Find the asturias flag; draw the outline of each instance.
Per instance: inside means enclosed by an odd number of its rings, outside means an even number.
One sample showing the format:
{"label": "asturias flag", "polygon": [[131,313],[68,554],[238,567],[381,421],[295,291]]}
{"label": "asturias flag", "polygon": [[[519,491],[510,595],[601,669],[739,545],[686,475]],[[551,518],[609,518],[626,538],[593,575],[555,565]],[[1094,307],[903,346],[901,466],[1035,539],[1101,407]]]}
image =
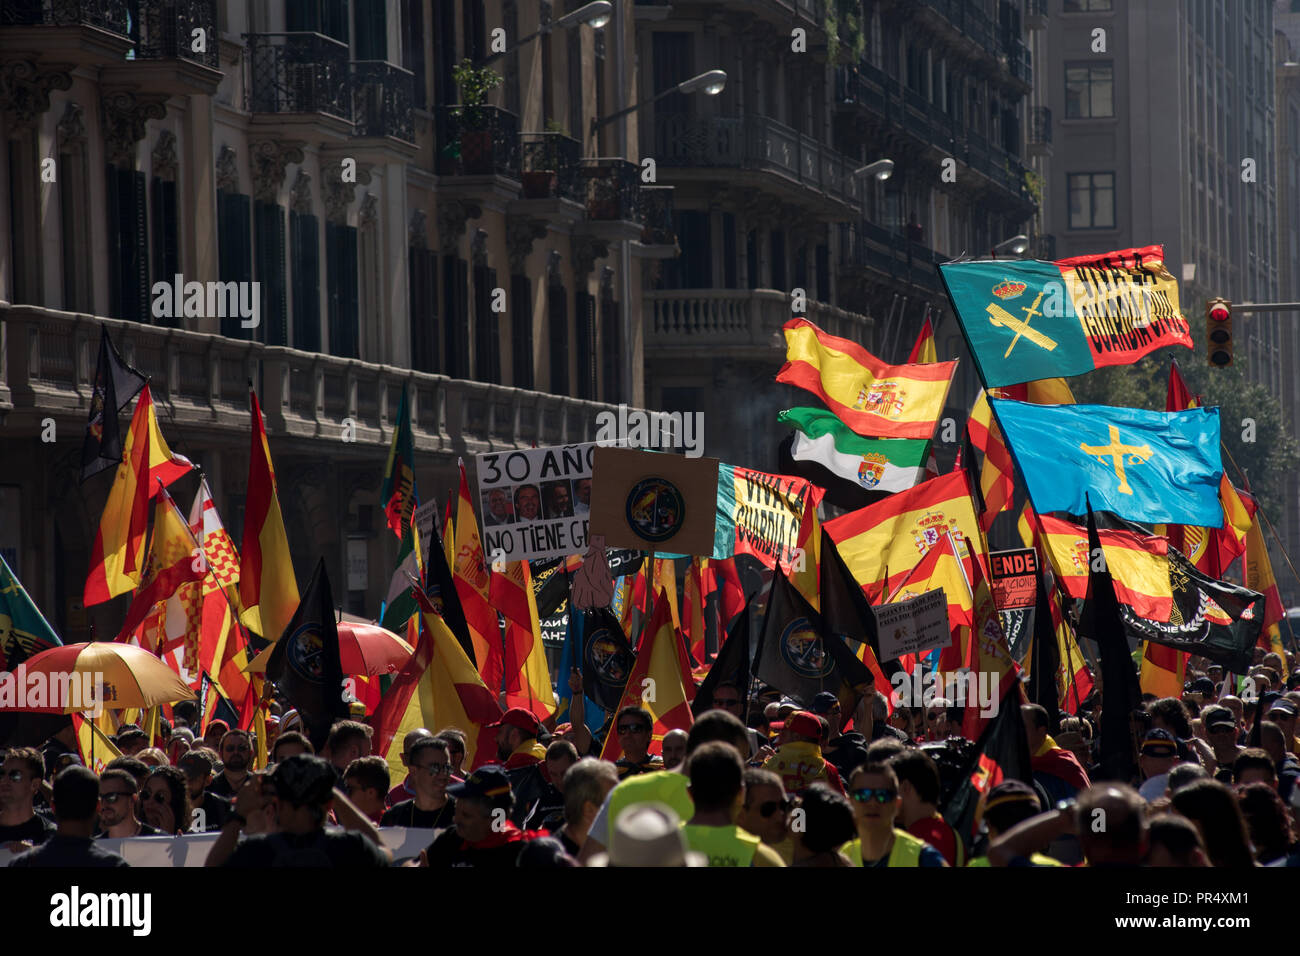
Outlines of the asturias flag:
{"label": "asturias flag", "polygon": [[993,399],[991,403],[1039,515],[1055,511],[1084,515],[1088,509],[1086,497],[1090,495],[1093,509],[1108,511],[1130,520],[1221,527],[1224,517],[1218,494],[1222,472],[1218,408],[1166,413],[1098,405],[1047,406]]}
{"label": "asturias flag", "polygon": [[1156,245],[1054,261],[976,261],[947,264],[939,268],[985,387],[1009,385],[1040,379],[1076,375],[1104,366],[1132,364],[1155,349],[1170,345],[1193,346],[1187,321],[1179,312],[1178,283],[1165,267],[1163,247]]}

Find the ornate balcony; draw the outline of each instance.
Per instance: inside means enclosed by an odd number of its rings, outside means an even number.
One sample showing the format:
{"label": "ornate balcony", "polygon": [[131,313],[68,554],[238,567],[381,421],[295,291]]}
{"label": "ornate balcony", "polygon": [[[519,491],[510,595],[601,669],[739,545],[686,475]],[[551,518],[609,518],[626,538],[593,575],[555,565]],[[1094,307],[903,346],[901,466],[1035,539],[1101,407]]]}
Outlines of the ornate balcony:
{"label": "ornate balcony", "polygon": [[32,307],[0,304],[3,352],[0,356],[0,411],[5,412],[7,429],[39,430],[42,417],[61,418],[60,427],[83,428],[88,408],[101,325],[107,325],[125,360],[148,376],[164,428],[203,440],[222,436],[247,441],[249,379],[256,383],[269,431],[290,440],[288,451],[319,455],[319,440],[339,441],[345,417],[355,422],[355,442],[339,443],[331,456],[372,458],[390,442],[403,384],[409,388],[415,445],[421,452],[457,455],[505,448],[554,445],[594,439],[597,414],[610,405],[442,376],[228,338]]}
{"label": "ornate balcony", "polygon": [[638,196],[639,178],[636,164],[620,158],[588,158],[581,161],[582,175],[586,183],[586,200],[588,216],[593,221],[638,221]]}
{"label": "ornate balcony", "polygon": [[438,150],[436,165],[437,174],[445,176],[503,176],[519,182],[521,170],[520,134],[518,117],[507,110],[486,106],[439,106],[435,112],[436,137]]}
{"label": "ornate balcony", "polygon": [[[784,354],[785,344],[781,327],[792,317],[789,294],[774,290],[687,289],[644,292],[645,350],[662,354],[698,353],[702,347],[730,357],[768,358]],[[811,300],[808,304],[807,318],[829,333],[868,343],[874,323],[869,317]]]}
{"label": "ornate balcony", "polygon": [[581,163],[581,144],[576,140],[560,132],[531,132],[520,134],[524,199],[562,198],[581,204],[586,203],[586,184],[582,176]]}
{"label": "ornate balcony", "polygon": [[[134,43],[134,60],[182,59],[201,64],[215,70],[220,66],[215,0],[138,0],[133,10],[134,18],[130,26],[130,36]],[[201,41],[196,32],[202,30]]]}
{"label": "ornate balcony", "polygon": [[351,134],[353,113],[347,45],[322,34],[300,32],[271,34],[246,34],[247,52],[246,108],[253,114],[267,114],[254,120],[275,127],[307,127],[314,131],[324,128],[334,133],[336,142]]}
{"label": "ornate balcony", "polygon": [[126,0],[7,0],[0,8],[0,27],[22,26],[91,26],[125,37],[128,32],[128,20]]}
{"label": "ornate balcony", "polygon": [[887,229],[870,222],[865,221],[852,224],[841,224],[840,246],[841,252],[840,271],[865,275],[876,274],[881,277],[934,294],[942,294],[942,286],[936,266],[947,259],[918,242],[910,241],[900,232]]}
{"label": "ornate balcony", "polygon": [[414,81],[412,72],[384,61],[352,61],[351,68],[353,114],[355,133],[359,137],[392,138],[411,144],[415,142],[413,109]]}
{"label": "ornate balcony", "polygon": [[110,66],[122,63],[131,51],[126,0],[0,0],[0,60],[9,60],[11,53],[18,59],[28,59],[35,55],[46,63]]}
{"label": "ornate balcony", "polygon": [[677,241],[674,222],[674,188],[670,186],[657,186],[641,185],[639,189],[639,201],[640,205],[638,218],[642,225],[641,243],[645,245],[673,247],[675,256],[677,248]]}

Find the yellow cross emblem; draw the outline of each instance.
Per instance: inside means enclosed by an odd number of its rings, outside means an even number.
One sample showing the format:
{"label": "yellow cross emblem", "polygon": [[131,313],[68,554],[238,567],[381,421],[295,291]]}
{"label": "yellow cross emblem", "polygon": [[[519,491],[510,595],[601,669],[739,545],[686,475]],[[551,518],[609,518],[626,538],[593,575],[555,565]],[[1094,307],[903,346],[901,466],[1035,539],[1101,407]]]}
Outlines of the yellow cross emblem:
{"label": "yellow cross emblem", "polygon": [[1079,447],[1082,451],[1103,461],[1108,458],[1119,480],[1118,492],[1131,495],[1133,491],[1127,481],[1125,469],[1125,455],[1129,458],[1128,464],[1133,465],[1146,462],[1153,454],[1149,445],[1125,445],[1121,443],[1117,426],[1109,425],[1110,444],[1106,446],[1093,446],[1081,443]]}
{"label": "yellow cross emblem", "polygon": [[1029,326],[1032,317],[1044,314],[1037,310],[1045,292],[1040,290],[1031,306],[1020,308],[1026,315],[1023,321],[1015,317],[995,303],[990,303],[986,308],[992,326],[1013,330],[1015,334],[1003,357],[1008,359],[1014,347],[1022,336],[1047,351],[1053,351],[1057,344],[1054,340]]}

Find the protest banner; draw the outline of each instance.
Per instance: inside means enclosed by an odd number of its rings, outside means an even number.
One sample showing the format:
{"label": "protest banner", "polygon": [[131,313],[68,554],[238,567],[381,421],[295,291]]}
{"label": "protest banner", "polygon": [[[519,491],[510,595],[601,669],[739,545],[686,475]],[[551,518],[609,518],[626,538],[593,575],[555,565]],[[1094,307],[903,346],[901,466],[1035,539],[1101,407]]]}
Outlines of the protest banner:
{"label": "protest banner", "polygon": [[713,552],[719,461],[712,458],[686,458],[678,455],[599,446],[594,455],[591,533],[605,535],[607,546],[706,556]]}
{"label": "protest banner", "polygon": [[1033,548],[998,551],[990,553],[990,581],[995,605],[999,611],[1003,611],[1034,607],[1036,599],[1036,579],[1038,572],[1037,553]]}
{"label": "protest banner", "polygon": [[824,494],[824,490],[803,478],[762,472],[738,466],[722,465],[719,470],[714,558],[725,558],[733,555],[748,554],[758,558],[768,569],[780,565],[788,570],[797,552],[801,524],[807,502],[816,507]]}
{"label": "protest banner", "polygon": [[894,660],[911,653],[924,652],[947,645],[950,641],[946,595],[942,589],[935,589],[910,600],[873,607],[877,619],[881,663]]}
{"label": "protest banner", "polygon": [[591,492],[594,442],[582,444],[478,454],[476,472],[481,506],[484,552],[488,560],[510,560],[556,558],[586,552]]}

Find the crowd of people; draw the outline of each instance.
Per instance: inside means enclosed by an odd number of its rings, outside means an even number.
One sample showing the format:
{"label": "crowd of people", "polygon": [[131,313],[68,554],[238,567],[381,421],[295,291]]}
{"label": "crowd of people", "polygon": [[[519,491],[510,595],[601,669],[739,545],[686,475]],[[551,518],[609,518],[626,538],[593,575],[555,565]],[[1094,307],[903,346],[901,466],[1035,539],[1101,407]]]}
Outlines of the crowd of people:
{"label": "crowd of people", "polygon": [[[529,711],[513,708],[482,732],[495,733],[497,763],[466,767],[466,734],[459,728],[415,729],[400,740],[402,777],[394,780],[387,760],[371,753],[373,729],[362,721],[338,721],[318,755],[295,712],[272,705],[266,767],[256,767],[257,742],[249,732],[213,719],[198,736],[194,704],[179,704],[154,741],[133,723],[120,726],[112,741],[121,753],[96,774],[83,764],[70,726],[37,746],[11,746],[4,755],[0,787],[0,846],[14,854],[9,866],[127,866],[100,840],[215,832],[207,866],[411,866],[415,867],[720,866],[936,867],[951,866],[1300,866],[1300,739],[1300,674],[1295,659],[1260,650],[1245,681],[1228,680],[1217,666],[1192,657],[1182,698],[1146,696],[1129,718],[1136,775],[1127,780],[1100,779],[1100,693],[1058,720],[1038,704],[1021,705],[1033,779],[995,779],[980,795],[970,833],[952,809],[976,746],[958,736],[962,709],[940,698],[912,708],[878,690],[861,698],[847,720],[834,693],[819,693],[806,706],[721,682],[688,730],[673,730],[653,747],[654,717],[640,706],[623,707],[601,728],[544,725]],[[419,855],[396,859],[380,831],[390,826],[432,832]],[[617,734],[623,755],[616,763],[599,760],[601,732]]]}

